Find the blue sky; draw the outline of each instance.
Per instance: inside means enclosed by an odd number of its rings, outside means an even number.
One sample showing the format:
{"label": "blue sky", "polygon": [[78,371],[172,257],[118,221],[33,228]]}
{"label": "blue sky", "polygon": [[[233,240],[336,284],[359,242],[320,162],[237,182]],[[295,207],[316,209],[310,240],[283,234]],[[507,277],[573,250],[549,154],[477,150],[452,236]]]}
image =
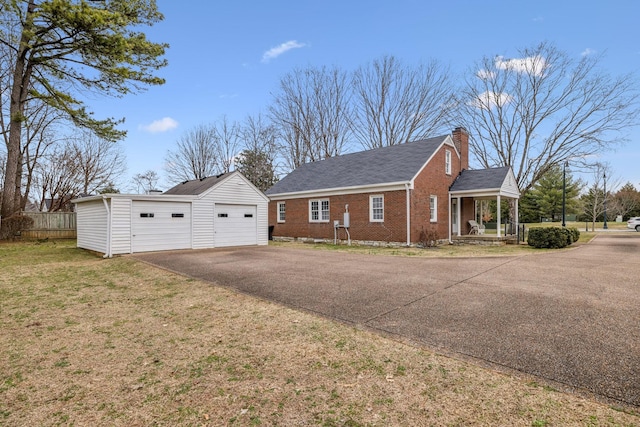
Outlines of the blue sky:
{"label": "blue sky", "polygon": [[[99,98],[88,102],[97,116],[126,117],[124,129],[128,130],[128,137],[121,142],[126,154],[129,171],[119,184],[123,191],[131,190],[130,176],[152,169],[164,177],[163,164],[167,150],[172,149],[182,134],[200,124],[212,123],[226,115],[229,120],[241,121],[248,115],[265,113],[281,77],[297,67],[333,65],[349,71],[389,53],[409,64],[435,59],[449,66],[453,74],[460,76],[484,56],[502,55],[513,59],[519,50],[547,40],[577,59],[585,53],[606,53],[601,65],[608,73],[615,75],[632,72],[640,76],[640,40],[637,19],[640,14],[640,0],[613,0],[606,2],[562,1],[500,1],[456,0],[429,2],[423,0],[367,1],[301,1],[277,0],[265,1],[157,0],[158,7],[166,19],[146,32],[151,40],[171,44],[166,56],[170,64],[159,73],[168,81],[165,85],[119,99]],[[640,188],[640,128],[629,131],[629,141],[624,147],[601,158],[611,164],[615,176]],[[166,188],[167,184],[161,181],[159,187]]]}

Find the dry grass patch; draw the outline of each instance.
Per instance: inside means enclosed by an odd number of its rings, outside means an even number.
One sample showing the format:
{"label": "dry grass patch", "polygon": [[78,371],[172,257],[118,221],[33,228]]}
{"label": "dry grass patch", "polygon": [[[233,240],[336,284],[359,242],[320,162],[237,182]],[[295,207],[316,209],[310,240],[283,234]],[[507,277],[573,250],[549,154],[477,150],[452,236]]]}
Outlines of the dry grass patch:
{"label": "dry grass patch", "polygon": [[640,425],[639,416],[545,387],[533,381],[511,377],[317,317],[160,270],[126,257],[105,260],[73,247],[73,243],[0,243],[0,425],[150,426],[293,425],[345,426],[430,425],[507,425],[534,426],[557,425]]}

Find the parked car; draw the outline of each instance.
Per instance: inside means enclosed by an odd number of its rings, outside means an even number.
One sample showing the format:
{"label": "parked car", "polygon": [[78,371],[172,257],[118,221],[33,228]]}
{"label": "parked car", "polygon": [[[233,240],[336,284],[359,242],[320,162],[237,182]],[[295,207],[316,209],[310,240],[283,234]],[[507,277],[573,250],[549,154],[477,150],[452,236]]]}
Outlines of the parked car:
{"label": "parked car", "polygon": [[636,231],[640,232],[640,217],[631,217],[627,222],[627,228],[631,229],[635,229]]}

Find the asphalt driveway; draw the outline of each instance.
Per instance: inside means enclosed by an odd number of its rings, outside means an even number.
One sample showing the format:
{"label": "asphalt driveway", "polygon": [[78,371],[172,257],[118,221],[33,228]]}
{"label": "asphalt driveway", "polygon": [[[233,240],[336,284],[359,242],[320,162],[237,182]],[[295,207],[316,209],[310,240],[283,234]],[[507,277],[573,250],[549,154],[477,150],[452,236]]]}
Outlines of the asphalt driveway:
{"label": "asphalt driveway", "polygon": [[548,381],[588,392],[632,406],[640,407],[640,233],[613,233],[600,235],[590,244],[567,250],[514,257],[438,259],[353,254],[281,247],[257,247],[136,254],[136,258],[180,273],[345,322],[400,336],[444,352],[463,355],[480,361],[537,376]]}

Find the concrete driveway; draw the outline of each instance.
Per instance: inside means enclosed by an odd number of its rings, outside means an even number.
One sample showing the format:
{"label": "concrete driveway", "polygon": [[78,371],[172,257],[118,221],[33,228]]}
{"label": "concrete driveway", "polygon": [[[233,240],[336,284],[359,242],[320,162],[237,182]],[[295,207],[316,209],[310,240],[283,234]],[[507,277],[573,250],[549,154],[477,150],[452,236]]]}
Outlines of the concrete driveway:
{"label": "concrete driveway", "polygon": [[609,233],[600,235],[590,244],[566,250],[514,257],[439,259],[364,255],[281,247],[259,247],[136,254],[137,258],[164,268],[294,307],[310,311],[348,323],[400,336],[446,353],[460,354],[489,364],[530,374],[571,389],[581,390],[628,405],[640,407],[640,233]]}

